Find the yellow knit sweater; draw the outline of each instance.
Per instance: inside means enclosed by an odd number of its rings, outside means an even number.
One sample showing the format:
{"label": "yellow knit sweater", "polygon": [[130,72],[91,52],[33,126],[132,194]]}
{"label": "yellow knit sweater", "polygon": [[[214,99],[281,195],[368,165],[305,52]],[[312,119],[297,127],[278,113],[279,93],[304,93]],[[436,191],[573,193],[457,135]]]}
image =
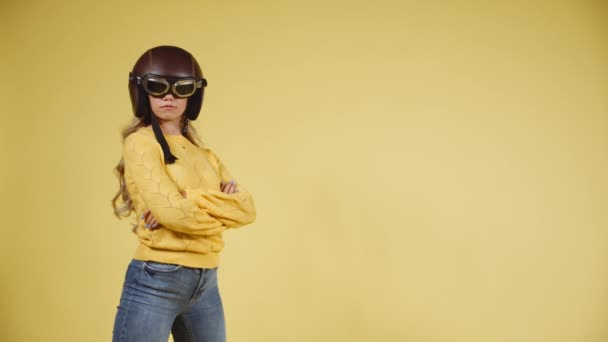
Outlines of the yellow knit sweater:
{"label": "yellow knit sweater", "polygon": [[[147,260],[184,265],[189,267],[212,268],[219,265],[219,254],[224,246],[222,234],[227,228],[235,228],[255,222],[256,212],[252,195],[237,182],[238,193],[226,194],[220,190],[220,182],[233,179],[228,170],[210,149],[198,147],[181,135],[165,135],[171,151],[178,159],[172,164],[165,164],[163,150],[155,138],[151,125],[139,129],[125,138],[123,145],[123,154],[125,170],[124,177],[139,221],[135,231],[139,241],[134,258],[140,260]],[[154,230],[145,229],[145,223],[141,216],[148,208],[159,224]],[[186,199],[181,195],[180,191],[186,191]]]}

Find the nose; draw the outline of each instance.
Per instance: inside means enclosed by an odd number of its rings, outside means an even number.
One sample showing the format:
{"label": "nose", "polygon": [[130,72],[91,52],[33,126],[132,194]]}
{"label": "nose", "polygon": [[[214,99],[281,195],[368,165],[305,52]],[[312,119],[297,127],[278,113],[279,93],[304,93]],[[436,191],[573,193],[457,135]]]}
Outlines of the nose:
{"label": "nose", "polygon": [[170,91],[164,95],[163,100],[173,100],[174,98],[174,97],[171,91]]}

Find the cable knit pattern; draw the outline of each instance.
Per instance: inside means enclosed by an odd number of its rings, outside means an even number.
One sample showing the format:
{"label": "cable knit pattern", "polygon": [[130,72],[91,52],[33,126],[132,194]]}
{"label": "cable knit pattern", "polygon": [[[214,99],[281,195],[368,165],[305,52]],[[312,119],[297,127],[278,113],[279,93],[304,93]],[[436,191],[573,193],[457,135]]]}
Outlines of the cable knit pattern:
{"label": "cable knit pattern", "polygon": [[[236,228],[255,222],[256,210],[252,196],[242,185],[237,183],[238,193],[227,194],[220,191],[220,182],[233,179],[226,167],[210,149],[198,147],[181,135],[165,135],[172,152],[179,159],[173,164],[165,164],[162,149],[156,140],[151,127],[147,126],[139,129],[125,138],[123,146],[126,184],[140,222],[135,231],[140,242],[135,254],[135,259],[179,264],[192,267],[214,268],[219,264],[219,253],[223,248],[222,232],[230,228]],[[159,223],[156,229],[148,230],[141,216],[148,208]],[[186,191],[186,199],[181,195],[181,191]]]}

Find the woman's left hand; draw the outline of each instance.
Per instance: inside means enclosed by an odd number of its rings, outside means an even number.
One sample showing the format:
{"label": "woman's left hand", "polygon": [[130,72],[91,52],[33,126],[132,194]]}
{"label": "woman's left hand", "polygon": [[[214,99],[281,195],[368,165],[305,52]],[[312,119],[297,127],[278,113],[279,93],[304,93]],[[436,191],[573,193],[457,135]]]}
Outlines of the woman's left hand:
{"label": "woman's left hand", "polygon": [[[148,208],[144,213],[141,218],[144,219],[146,226],[147,229],[155,229],[158,227],[159,223],[154,217]],[[187,194],[185,190],[180,190],[180,195],[181,193],[182,197],[187,198]]]}
{"label": "woman's left hand", "polygon": [[159,224],[152,214],[149,209],[146,209],[146,210],[142,216],[142,219],[144,219],[146,228],[149,229],[155,229],[158,225]]}

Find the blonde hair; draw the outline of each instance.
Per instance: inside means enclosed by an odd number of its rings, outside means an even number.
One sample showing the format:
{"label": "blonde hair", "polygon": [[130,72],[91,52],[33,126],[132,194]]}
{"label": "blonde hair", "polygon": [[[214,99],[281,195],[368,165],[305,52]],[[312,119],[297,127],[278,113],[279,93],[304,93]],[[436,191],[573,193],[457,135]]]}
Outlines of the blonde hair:
{"label": "blonde hair", "polygon": [[[125,171],[123,158],[122,157],[112,172],[117,176],[119,183],[119,188],[116,194],[111,201],[115,216],[120,219],[129,217],[134,210],[134,206],[126,185],[124,174]],[[202,147],[203,143],[195,128],[189,124],[189,120],[182,114],[182,128],[187,125],[186,133],[183,135],[196,146]],[[121,133],[123,144],[126,137],[138,130],[139,128],[147,126],[142,118],[134,117],[129,125],[124,128]],[[133,226],[132,231],[134,232],[137,226],[137,222]]]}

